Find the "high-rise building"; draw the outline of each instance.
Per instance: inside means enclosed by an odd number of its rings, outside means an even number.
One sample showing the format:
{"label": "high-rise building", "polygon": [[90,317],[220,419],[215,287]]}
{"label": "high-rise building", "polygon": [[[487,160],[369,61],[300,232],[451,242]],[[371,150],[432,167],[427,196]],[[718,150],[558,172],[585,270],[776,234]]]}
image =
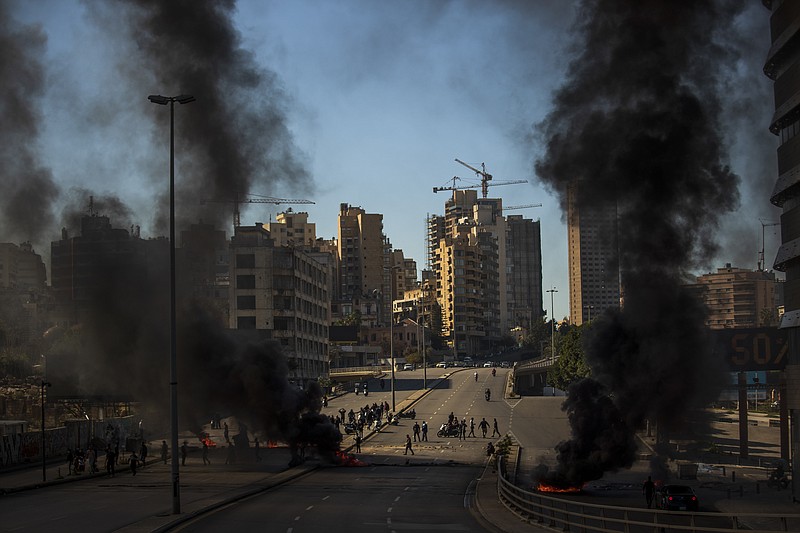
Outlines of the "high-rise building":
{"label": "high-rise building", "polygon": [[30,243],[26,242],[18,246],[12,243],[0,243],[0,289],[28,289],[45,290],[47,278],[45,264],[40,255],[35,253]]}
{"label": "high-rise building", "polygon": [[500,340],[522,321],[524,327],[530,327],[531,321],[541,316],[541,249],[538,223],[515,216],[508,219],[503,216],[502,200],[497,198],[479,198],[476,190],[454,190],[451,198],[445,203],[445,216],[432,215],[428,219],[428,254],[430,258],[430,267],[435,277],[436,298],[441,312],[442,336],[449,339],[456,357],[490,352]]}
{"label": "high-rise building", "polygon": [[524,218],[520,215],[509,215],[506,219],[507,223],[506,266],[506,285],[505,289],[507,296],[508,325],[512,328],[518,327],[529,331],[534,321],[540,320],[544,313],[542,306],[542,267],[540,222]]}
{"label": "high-rise building", "polygon": [[229,321],[229,245],[224,232],[211,225],[200,222],[196,224],[191,224],[188,230],[181,231],[179,247],[176,251],[176,260],[177,270],[181,274],[176,278],[179,294],[191,296],[195,301],[201,302],[204,307],[214,313],[221,325],[227,325]]}
{"label": "high-rise building", "polygon": [[300,384],[328,373],[328,331],[330,316],[329,265],[317,260],[313,254],[299,247],[276,246],[269,232],[261,225],[236,227],[231,243],[230,327],[234,329],[259,330],[282,346],[283,351],[292,362],[290,377]]}
{"label": "high-rise building", "polygon": [[729,264],[722,268],[718,268],[717,272],[704,274],[697,277],[695,283],[688,286],[705,305],[708,311],[705,325],[711,329],[736,328],[751,328],[777,325],[778,307],[778,283],[773,272],[748,270],[734,267]]}
{"label": "high-rise building", "polygon": [[290,207],[284,212],[280,213],[276,216],[277,221],[264,224],[265,229],[267,229],[275,242],[276,246],[287,246],[314,247],[316,240],[316,224],[308,222],[308,213],[304,212],[294,212]]}
{"label": "high-rise building", "polygon": [[383,215],[366,213],[364,209],[342,203],[338,217],[338,238],[340,265],[339,279],[341,300],[350,304],[342,304],[345,308],[349,307],[351,311],[361,310],[362,300],[374,300],[377,304],[375,320],[381,324],[387,325],[391,315],[391,306],[392,298],[386,240],[383,231]]}
{"label": "high-rise building", "polygon": [[615,205],[597,206],[578,205],[578,184],[569,187],[567,213],[569,282],[570,323],[580,325],[610,308],[620,308],[622,298],[617,248],[617,211]]}
{"label": "high-rise building", "polygon": [[[771,196],[771,203],[782,208],[781,223],[782,244],[775,259],[774,268],[785,273],[784,303],[785,309],[780,328],[788,330],[789,346],[788,364],[786,369],[787,397],[782,403],[788,407],[791,431],[791,435],[782,436],[782,451],[789,449],[788,442],[800,443],[800,258],[800,97],[800,2],[787,0],[761,0],[771,12],[770,21],[771,44],[763,71],[774,83],[774,99],[775,111],[770,121],[769,131],[780,137],[780,144],[777,150],[778,168],[778,177]],[[800,476],[800,461],[796,445],[792,447],[790,460],[795,480]],[[794,483],[792,488],[794,501],[800,500],[800,484]]]}

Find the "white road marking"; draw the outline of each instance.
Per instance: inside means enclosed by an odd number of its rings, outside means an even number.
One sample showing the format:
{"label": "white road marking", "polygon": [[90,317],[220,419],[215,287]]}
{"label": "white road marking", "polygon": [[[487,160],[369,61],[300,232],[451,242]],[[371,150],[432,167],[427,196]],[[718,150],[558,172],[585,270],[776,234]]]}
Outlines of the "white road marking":
{"label": "white road marking", "polygon": [[392,511],[392,507],[390,507],[387,509],[387,513],[391,513]]}
{"label": "white road marking", "polygon": [[306,511],[308,511],[312,510],[314,506],[312,504],[310,507],[309,505],[306,509]]}
{"label": "white road marking", "polygon": [[326,496],[322,498],[323,501],[327,500],[330,496]]}

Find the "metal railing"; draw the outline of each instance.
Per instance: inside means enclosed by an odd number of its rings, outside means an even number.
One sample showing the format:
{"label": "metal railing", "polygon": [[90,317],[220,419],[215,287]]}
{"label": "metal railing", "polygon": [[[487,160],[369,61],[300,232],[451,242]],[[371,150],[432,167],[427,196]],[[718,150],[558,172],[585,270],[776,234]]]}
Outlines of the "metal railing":
{"label": "metal railing", "polygon": [[529,491],[516,486],[506,479],[504,458],[500,455],[498,466],[498,495],[501,502],[512,512],[529,522],[545,528],[567,532],[586,533],[590,532],[609,533],[668,533],[673,532],[726,533],[739,530],[762,533],[800,532],[800,514],[719,513],[681,512],[600,505],[580,502],[566,497],[557,497]]}
{"label": "metal railing", "polygon": [[362,374],[379,374],[390,370],[390,366],[376,366],[351,367],[342,367],[330,368],[329,373],[331,375]]}

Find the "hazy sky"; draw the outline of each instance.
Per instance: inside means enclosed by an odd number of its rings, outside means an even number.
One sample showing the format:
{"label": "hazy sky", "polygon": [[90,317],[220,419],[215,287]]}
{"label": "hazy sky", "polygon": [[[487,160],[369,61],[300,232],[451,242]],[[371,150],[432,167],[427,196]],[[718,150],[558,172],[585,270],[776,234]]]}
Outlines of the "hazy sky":
{"label": "hazy sky", "polygon": [[[270,94],[270,109],[285,120],[284,134],[298,165],[291,171],[278,165],[257,166],[249,192],[263,195],[314,200],[315,205],[292,207],[308,212],[319,237],[334,238],[339,205],[344,202],[384,216],[384,229],[392,244],[424,267],[426,214],[441,214],[449,193],[431,191],[459,176],[464,184],[478,183],[470,171],[454,161],[454,157],[478,167],[483,163],[496,180],[528,179],[530,184],[490,188],[490,196],[502,196],[505,205],[543,203],[543,207],[512,212],[542,221],[543,289],[556,286],[555,317],[568,315],[566,230],[558,200],[539,184],[532,166],[542,149],[533,132],[550,110],[551,94],[562,82],[569,64],[575,3],[549,0],[495,1],[239,0],[230,20],[240,39],[233,48],[260,71]],[[48,241],[58,239],[60,228],[71,224],[62,206],[87,207],[87,190],[100,197],[117,197],[129,208],[125,219],[114,218],[115,226],[141,225],[143,237],[163,234],[155,206],[164,202],[168,183],[168,110],[148,103],[147,94],[197,94],[198,102],[175,108],[179,183],[204,162],[179,156],[187,151],[184,126],[211,108],[191,87],[166,86],[139,53],[145,47],[139,26],[129,25],[128,2],[62,0],[7,1],[6,34],[28,29],[41,37],[32,57],[41,63],[41,85],[28,102],[37,121],[30,143],[35,157],[59,187],[53,223],[36,248],[49,257]],[[772,113],[771,83],[760,70],[769,45],[768,10],[751,1],[732,37],[742,54],[726,81],[724,120],[733,169],[742,177],[742,208],[728,220],[718,261],[707,268],[712,271],[728,262],[743,268],[755,268],[761,244],[761,220],[778,221],[778,210],[767,201],[776,177],[776,138],[766,130]],[[232,112],[215,119],[228,121],[242,145],[261,142],[247,122]],[[265,222],[287,206],[243,205],[242,224]],[[230,104],[260,112],[264,105],[259,96],[249,99],[232,91]],[[766,263],[771,266],[779,240],[774,227],[766,228]],[[178,209],[207,196],[187,186],[178,200]],[[26,240],[22,233],[0,228],[0,240]],[[219,210],[230,225],[230,207],[221,204]]]}

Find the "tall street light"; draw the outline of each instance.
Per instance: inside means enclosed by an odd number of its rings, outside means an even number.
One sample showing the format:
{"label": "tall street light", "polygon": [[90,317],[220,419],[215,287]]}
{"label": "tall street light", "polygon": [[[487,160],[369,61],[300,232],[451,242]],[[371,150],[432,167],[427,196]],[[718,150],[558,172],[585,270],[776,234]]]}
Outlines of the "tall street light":
{"label": "tall street light", "polygon": [[551,357],[554,363],[555,356],[554,347],[554,293],[558,292],[555,286],[551,289],[548,289],[546,292],[550,293],[551,297],[551,306],[550,310],[551,314]]}
{"label": "tall street light", "polygon": [[148,100],[154,104],[163,105],[170,105],[170,232],[169,238],[170,242],[170,396],[171,418],[171,445],[172,451],[171,472],[173,492],[172,499],[173,514],[180,514],[179,460],[178,447],[178,428],[177,359],[176,294],[175,210],[174,201],[175,197],[174,188],[174,103],[187,104],[195,101],[194,96],[184,94],[170,97],[158,95],[149,95]]}
{"label": "tall street light", "polygon": [[50,387],[52,383],[42,380],[41,383],[41,438],[42,460],[42,478],[43,482],[46,482],[46,466],[45,427],[45,396],[46,388]]}

